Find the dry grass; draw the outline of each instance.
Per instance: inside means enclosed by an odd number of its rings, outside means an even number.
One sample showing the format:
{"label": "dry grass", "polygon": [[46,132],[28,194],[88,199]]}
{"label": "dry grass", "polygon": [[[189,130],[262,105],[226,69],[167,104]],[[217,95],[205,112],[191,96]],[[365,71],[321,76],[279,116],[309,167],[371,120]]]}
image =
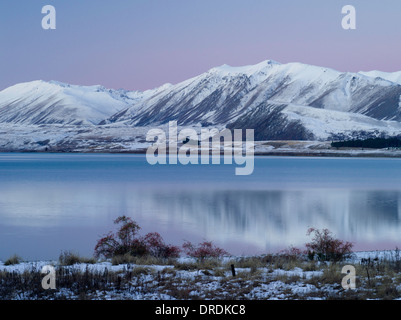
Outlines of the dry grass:
{"label": "dry grass", "polygon": [[4,265],[8,266],[10,265],[14,265],[18,264],[22,262],[22,258],[19,256],[15,254],[14,255],[8,258],[4,263]]}
{"label": "dry grass", "polygon": [[[229,260],[211,259],[184,262],[173,259],[169,260],[145,257],[140,258],[129,256],[123,256],[113,261],[113,264],[125,264],[123,268],[113,272],[107,268],[103,271],[92,271],[88,268],[82,271],[78,268],[69,268],[72,262],[86,260],[71,254],[64,254],[56,267],[57,273],[57,290],[43,290],[39,285],[43,277],[37,269],[14,272],[0,271],[0,299],[86,299],[120,297],[123,293],[152,294],[158,296],[167,295],[178,300],[195,299],[266,299],[278,297],[285,299],[349,299],[353,300],[364,299],[395,299],[401,297],[401,273],[400,266],[396,257],[385,260],[374,260],[354,263],[357,277],[355,290],[344,290],[341,285],[342,280],[345,275],[341,273],[342,267],[348,263],[327,263],[293,258],[281,255],[269,255],[257,257],[243,257]],[[235,265],[236,275],[231,274],[231,265]],[[164,268],[155,268],[151,265],[164,265]],[[20,261],[11,257],[10,262]],[[302,288],[311,288],[303,293]],[[265,289],[271,285],[274,289]],[[292,288],[299,288],[294,292]]]}
{"label": "dry grass", "polygon": [[134,256],[127,253],[128,254],[114,256],[111,261],[113,265],[129,264],[144,265],[171,265],[175,263],[177,259],[169,258],[162,258],[154,257],[149,255],[139,256]]}
{"label": "dry grass", "polygon": [[70,266],[76,264],[83,263],[88,264],[92,264],[96,263],[96,259],[92,258],[81,257],[81,256],[77,254],[70,251],[64,251],[60,254],[59,259],[59,261],[60,265],[65,266]]}

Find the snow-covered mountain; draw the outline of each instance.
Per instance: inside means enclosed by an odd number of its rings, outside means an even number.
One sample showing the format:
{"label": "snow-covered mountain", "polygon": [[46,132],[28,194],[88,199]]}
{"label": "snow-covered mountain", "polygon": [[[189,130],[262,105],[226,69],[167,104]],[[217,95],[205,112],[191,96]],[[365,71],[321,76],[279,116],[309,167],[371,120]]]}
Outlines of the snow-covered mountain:
{"label": "snow-covered mountain", "polygon": [[31,124],[60,124],[91,125],[96,124],[124,108],[132,105],[143,95],[139,92],[129,92],[122,90],[109,90],[101,86],[90,86],[90,87],[71,85],[53,81],[50,82],[38,81],[18,84],[8,88],[0,92],[0,123]]}
{"label": "snow-covered mountain", "polygon": [[226,65],[212,69],[201,75],[168,88],[134,106],[120,113],[118,117],[113,117],[113,121],[127,121],[131,124],[140,125],[158,122],[163,123],[173,118],[184,124],[192,124],[197,122],[228,123],[240,117],[261,104],[294,104],[308,106],[320,109],[358,113],[366,115],[379,120],[401,120],[401,114],[399,106],[401,91],[401,85],[379,78],[374,78],[355,73],[343,73],[330,69],[297,63],[281,64],[268,60],[256,65],[245,67],[230,67]]}
{"label": "snow-covered mountain", "polygon": [[[343,73],[331,69],[298,63],[281,64],[274,61],[268,60],[256,65],[241,67],[232,67],[225,65],[212,69],[205,73],[181,83],[163,89],[108,119],[109,122],[120,122],[136,126],[163,124],[175,119],[182,125],[226,125],[230,128],[254,128],[258,139],[324,139],[342,131],[339,117],[346,121],[351,121],[355,131],[366,130],[373,122],[377,125],[374,130],[382,131],[383,127],[393,127],[395,121],[401,121],[400,97],[401,93],[401,84],[360,73]],[[322,128],[315,125],[327,127],[326,133],[322,135]],[[344,122],[344,128],[350,128],[350,123]],[[335,128],[333,128],[330,118],[334,120]]]}
{"label": "snow-covered mountain", "polygon": [[142,92],[137,91],[109,90],[100,86],[85,87],[54,82],[35,81],[16,85],[0,92],[0,123],[27,125],[85,125],[100,128],[123,126],[128,127],[149,127],[163,125],[174,119],[181,126],[213,126],[246,129],[255,129],[255,139],[260,140],[280,139],[297,140],[324,140],[344,137],[367,136],[383,134],[392,135],[401,134],[401,73],[385,73],[377,71],[353,73],[344,73],[332,69],[298,63],[281,64],[270,59],[255,65],[239,67],[225,65],[214,68],[198,76],[174,85],[167,84],[155,89]]}
{"label": "snow-covered mountain", "polygon": [[375,78],[380,78],[399,84],[401,84],[401,71],[393,72],[372,71],[365,72],[361,71],[363,72],[359,72],[360,74]]}

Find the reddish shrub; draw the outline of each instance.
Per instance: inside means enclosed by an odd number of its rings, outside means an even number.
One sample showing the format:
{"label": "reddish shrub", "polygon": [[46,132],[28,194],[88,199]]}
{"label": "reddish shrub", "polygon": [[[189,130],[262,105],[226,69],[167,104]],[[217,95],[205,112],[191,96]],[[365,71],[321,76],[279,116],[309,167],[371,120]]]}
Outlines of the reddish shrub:
{"label": "reddish shrub", "polygon": [[291,246],[289,248],[282,250],[279,252],[279,256],[287,260],[298,260],[304,257],[305,255],[305,251],[304,253],[301,249]]}
{"label": "reddish shrub", "polygon": [[149,254],[156,257],[166,258],[171,257],[171,258],[175,258],[179,257],[180,253],[180,249],[178,247],[170,245],[166,245],[163,240],[159,233],[155,232],[153,233],[149,233],[144,237],[142,239],[143,242],[146,246]]}
{"label": "reddish shrub", "polygon": [[308,236],[313,234],[312,241],[306,244],[306,248],[307,248],[309,256],[312,260],[316,254],[318,260],[325,261],[340,261],[345,259],[351,256],[353,244],[350,242],[345,242],[341,240],[334,238],[331,232],[327,229],[320,230],[313,228],[309,228],[307,234]]}
{"label": "reddish shrub", "polygon": [[111,258],[114,254],[119,244],[112,233],[110,233],[103,237],[103,238],[99,239],[95,247],[95,257],[98,257],[103,256],[107,258]]}
{"label": "reddish shrub", "polygon": [[122,224],[122,225],[118,231],[117,234],[118,239],[119,239],[122,246],[130,246],[134,240],[139,230],[141,229],[137,223],[130,218],[124,215],[125,216],[121,216],[114,220],[115,225],[116,224]]}
{"label": "reddish shrub", "polygon": [[121,216],[114,220],[114,223],[121,225],[116,234],[110,233],[98,240],[98,241],[95,247],[95,257],[103,256],[106,258],[110,258],[119,255],[129,254],[133,256],[140,256],[149,255],[162,258],[174,257],[178,257],[180,253],[180,249],[177,247],[165,244],[159,233],[149,233],[143,237],[138,237],[138,231],[141,229],[137,223],[127,216]]}
{"label": "reddish shrub", "polygon": [[217,258],[222,256],[228,254],[225,250],[217,247],[211,242],[206,241],[198,244],[196,248],[191,242],[187,241],[183,244],[183,248],[185,252],[188,256],[200,259],[211,258]]}

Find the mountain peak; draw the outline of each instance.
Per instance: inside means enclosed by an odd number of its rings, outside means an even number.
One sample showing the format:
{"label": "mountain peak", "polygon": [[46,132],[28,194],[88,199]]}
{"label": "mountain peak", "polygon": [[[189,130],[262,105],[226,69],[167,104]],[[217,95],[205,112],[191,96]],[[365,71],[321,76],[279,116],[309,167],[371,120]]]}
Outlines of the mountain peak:
{"label": "mountain peak", "polygon": [[358,73],[373,78],[379,78],[396,83],[401,85],[401,71],[391,72],[386,72],[375,70],[371,71],[367,71],[367,72],[362,71]]}
{"label": "mountain peak", "polygon": [[280,63],[273,60],[266,60],[264,61],[254,65],[240,66],[236,66],[238,67],[227,65],[229,64],[224,64],[218,67],[213,68],[208,72],[215,73],[219,73],[225,75],[233,75],[244,74],[248,76],[259,73],[265,70],[274,67],[272,66],[280,65]]}

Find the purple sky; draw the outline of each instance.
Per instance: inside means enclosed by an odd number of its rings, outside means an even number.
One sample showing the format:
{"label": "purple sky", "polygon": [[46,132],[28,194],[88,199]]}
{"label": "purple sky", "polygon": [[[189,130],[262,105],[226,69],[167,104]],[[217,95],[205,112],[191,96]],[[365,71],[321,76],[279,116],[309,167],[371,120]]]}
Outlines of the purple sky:
{"label": "purple sky", "polygon": [[[227,64],[236,66],[254,64],[270,58],[280,62],[300,62],[334,68],[341,71],[366,71],[376,69],[384,71],[401,71],[401,0],[391,0],[382,1],[374,0],[339,1],[305,0],[142,0],[84,0],[46,0],[1,0],[0,8],[0,89],[21,82],[40,79],[87,85],[100,84],[110,88],[136,90],[150,89],[168,82],[176,83],[204,72],[215,66]],[[57,30],[46,31],[41,28],[41,8],[47,4],[55,5],[57,12]],[[341,28],[341,8],[348,4],[355,5],[357,12],[357,30],[346,31]]]}

